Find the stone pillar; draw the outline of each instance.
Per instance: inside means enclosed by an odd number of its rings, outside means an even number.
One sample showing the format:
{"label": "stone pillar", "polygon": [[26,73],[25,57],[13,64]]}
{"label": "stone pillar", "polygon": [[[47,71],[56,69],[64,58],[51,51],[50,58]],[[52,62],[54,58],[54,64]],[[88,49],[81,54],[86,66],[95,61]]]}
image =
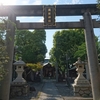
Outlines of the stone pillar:
{"label": "stone pillar", "polygon": [[86,73],[86,77],[90,82],[90,76],[89,69],[88,62],[85,62]]}
{"label": "stone pillar", "polygon": [[85,39],[86,43],[87,51],[88,62],[90,75],[92,88],[93,98],[93,100],[100,100],[100,78],[99,69],[98,60],[96,48],[95,41],[94,33],[93,29],[93,25],[90,12],[85,12],[83,16],[84,18],[85,33]]}
{"label": "stone pillar", "polygon": [[7,75],[5,76],[4,80],[3,80],[1,85],[2,87],[0,91],[2,91],[1,98],[2,96],[2,100],[9,100],[10,86],[10,85],[12,78],[12,70],[13,56],[14,46],[14,42],[15,28],[14,24],[12,24],[16,21],[16,17],[13,13],[12,15],[12,11],[10,12],[9,13],[7,27],[8,30],[7,31],[6,40],[7,44],[6,42],[7,48],[7,50],[9,59],[7,65],[5,67],[8,71]]}

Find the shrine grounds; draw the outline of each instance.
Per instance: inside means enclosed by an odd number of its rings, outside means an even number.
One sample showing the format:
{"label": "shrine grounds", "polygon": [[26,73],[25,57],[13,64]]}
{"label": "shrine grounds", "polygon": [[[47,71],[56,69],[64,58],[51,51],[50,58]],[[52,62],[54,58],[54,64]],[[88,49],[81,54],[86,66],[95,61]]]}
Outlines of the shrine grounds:
{"label": "shrine grounds", "polygon": [[[10,99],[11,100],[94,100],[92,98],[84,97],[85,98],[81,97],[74,97],[73,88],[68,86],[65,80],[65,82],[56,82],[55,80],[49,79],[47,80],[43,80],[43,82],[33,82],[35,83],[31,82],[29,83],[31,87],[33,86],[34,87],[32,91],[26,96],[18,97]],[[54,86],[52,90],[51,88],[51,93],[52,93],[51,95],[49,90],[49,96],[48,93],[46,93],[44,91],[44,87],[45,89],[49,87],[52,88],[50,87],[53,83]],[[55,93],[55,89],[57,92],[58,93]],[[47,84],[47,87],[44,86]],[[48,92],[47,89],[46,91]],[[35,91],[34,89],[35,87]],[[44,96],[44,92],[45,94]]]}

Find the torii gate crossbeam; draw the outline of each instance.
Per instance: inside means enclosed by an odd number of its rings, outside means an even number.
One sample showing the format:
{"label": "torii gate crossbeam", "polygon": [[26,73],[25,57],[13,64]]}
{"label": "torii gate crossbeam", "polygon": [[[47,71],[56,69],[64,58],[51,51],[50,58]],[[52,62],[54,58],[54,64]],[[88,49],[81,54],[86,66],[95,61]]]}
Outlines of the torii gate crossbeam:
{"label": "torii gate crossbeam", "polygon": [[[75,5],[56,5],[56,16],[77,16],[85,14],[83,13],[87,11],[91,12],[92,15],[96,15],[98,14],[98,10],[96,4],[79,4]],[[43,16],[43,5],[31,5],[21,6],[17,5],[19,6],[1,6],[0,9],[0,16],[8,16],[10,12],[11,13],[12,13],[16,15],[17,16]]]}
{"label": "torii gate crossbeam", "polygon": [[[82,21],[81,19],[80,22],[56,22],[56,26],[43,26],[43,23],[24,23],[26,22],[22,23],[21,21],[21,23],[18,21],[16,21],[17,30],[18,29],[52,29],[50,28],[55,29],[76,29],[85,28],[84,23],[83,19]],[[95,28],[99,28],[100,26],[100,21],[92,20],[93,26]]]}

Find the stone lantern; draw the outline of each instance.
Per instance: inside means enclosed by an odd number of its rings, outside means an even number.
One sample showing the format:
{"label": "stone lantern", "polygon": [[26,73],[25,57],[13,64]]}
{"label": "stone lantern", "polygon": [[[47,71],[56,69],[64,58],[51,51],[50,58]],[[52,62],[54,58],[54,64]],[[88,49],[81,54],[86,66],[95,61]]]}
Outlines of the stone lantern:
{"label": "stone lantern", "polygon": [[82,62],[80,58],[78,58],[78,62],[77,60],[73,65],[77,66],[76,67],[76,71],[78,72],[78,76],[77,77],[74,81],[74,84],[72,85],[73,87],[75,97],[76,96],[87,97],[91,97],[92,95],[91,85],[90,84],[88,80],[83,76],[84,68],[84,62]]}
{"label": "stone lantern", "polygon": [[19,60],[14,63],[15,67],[16,65],[17,78],[12,82],[10,90],[10,97],[15,97],[24,96],[28,95],[30,91],[30,87],[27,83],[22,76],[23,71],[24,71],[23,67],[25,66],[25,62],[22,61],[20,56]]}
{"label": "stone lantern", "polygon": [[26,83],[25,79],[23,77],[22,79],[22,74],[24,70],[23,67],[25,66],[25,62],[22,61],[21,56],[18,61],[16,61],[13,65],[17,66],[16,67],[17,77],[13,82],[13,83],[18,84],[22,84]]}

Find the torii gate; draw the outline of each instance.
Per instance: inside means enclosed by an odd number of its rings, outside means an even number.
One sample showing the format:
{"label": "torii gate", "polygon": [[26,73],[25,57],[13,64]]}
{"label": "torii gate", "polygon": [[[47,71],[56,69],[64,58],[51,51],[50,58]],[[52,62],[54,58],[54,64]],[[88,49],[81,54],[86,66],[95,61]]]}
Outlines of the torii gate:
{"label": "torii gate", "polygon": [[[91,19],[91,15],[98,15],[98,11],[96,5],[96,4],[81,4],[77,5],[57,5],[56,8],[56,16],[75,16],[79,15],[83,16],[83,20],[80,20],[80,22],[56,22],[56,25],[52,26],[46,25],[48,26],[44,26],[43,23],[21,23],[18,21],[16,21],[16,16],[43,16],[43,5],[35,6],[32,5],[28,6],[1,6],[0,9],[0,16],[8,16],[8,19],[15,23],[18,29],[66,29],[77,28],[81,28],[85,29],[85,38],[86,42],[87,52],[89,67],[91,81],[93,96],[93,100],[100,100],[100,76],[98,64],[98,60],[95,43],[94,37],[94,33],[93,28],[98,28],[100,27],[99,23],[100,23],[99,21],[93,20]],[[8,31],[7,38],[7,50],[10,58],[7,66],[6,67],[9,71],[8,75],[5,78],[3,83],[2,81],[2,100],[9,100],[9,96],[10,86],[12,70],[13,53],[14,47],[14,40],[15,28],[12,24],[8,23],[7,28],[11,30]],[[6,88],[6,92],[5,90]]]}

